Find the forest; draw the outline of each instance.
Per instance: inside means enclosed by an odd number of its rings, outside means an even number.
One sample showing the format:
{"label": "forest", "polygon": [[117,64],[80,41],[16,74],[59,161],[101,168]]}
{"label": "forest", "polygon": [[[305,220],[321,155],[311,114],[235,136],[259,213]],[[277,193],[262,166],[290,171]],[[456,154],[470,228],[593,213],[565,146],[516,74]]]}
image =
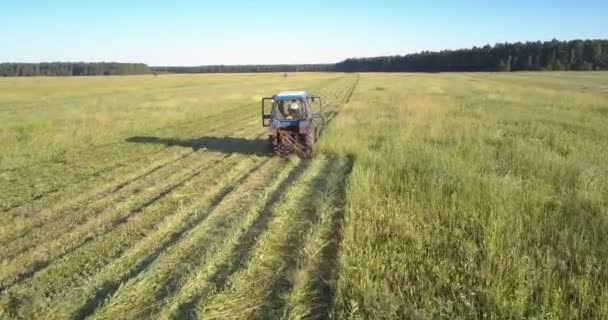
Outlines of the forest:
{"label": "forest", "polygon": [[155,67],[151,68],[156,72],[161,73],[249,73],[272,72],[310,72],[335,71],[335,64],[303,64],[297,65],[279,64],[277,65],[213,65],[188,67],[180,66],[172,66]]}
{"label": "forest", "polygon": [[608,40],[583,40],[561,41],[553,40],[545,42],[506,43],[458,50],[447,50],[436,52],[429,51],[401,56],[392,56],[348,59],[335,65],[335,71],[346,72],[432,72],[485,71],[532,71],[555,70],[608,70]]}
{"label": "forest", "polygon": [[80,76],[105,75],[121,75],[150,74],[154,72],[148,66],[142,63],[127,63],[105,62],[88,63],[80,62],[47,62],[43,63],[0,63],[0,76]]}
{"label": "forest", "polygon": [[116,63],[112,62],[86,63],[55,62],[51,63],[0,63],[0,76],[68,76],[176,73],[253,73],[276,72],[464,72],[525,71],[608,70],[608,40],[581,40],[561,41],[555,40],[549,41],[502,43],[464,49],[436,51],[425,51],[418,53],[403,55],[362,58],[350,58],[335,64],[295,64],[257,65],[213,65],[191,66],[160,66],[150,67],[142,63]]}

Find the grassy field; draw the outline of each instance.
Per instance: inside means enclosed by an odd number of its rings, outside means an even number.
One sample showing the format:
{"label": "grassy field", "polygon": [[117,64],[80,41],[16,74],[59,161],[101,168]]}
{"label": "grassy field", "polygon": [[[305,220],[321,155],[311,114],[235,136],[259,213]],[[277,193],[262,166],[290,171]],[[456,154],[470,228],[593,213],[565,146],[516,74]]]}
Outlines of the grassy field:
{"label": "grassy field", "polygon": [[[89,319],[204,319],[311,318],[386,319],[469,318],[608,319],[608,73],[591,73],[438,74],[292,74],[182,75],[66,78],[0,78],[0,318]],[[277,158],[268,153],[265,128],[261,128],[259,98],[287,89],[304,89],[322,96],[328,121],[311,160]]]}

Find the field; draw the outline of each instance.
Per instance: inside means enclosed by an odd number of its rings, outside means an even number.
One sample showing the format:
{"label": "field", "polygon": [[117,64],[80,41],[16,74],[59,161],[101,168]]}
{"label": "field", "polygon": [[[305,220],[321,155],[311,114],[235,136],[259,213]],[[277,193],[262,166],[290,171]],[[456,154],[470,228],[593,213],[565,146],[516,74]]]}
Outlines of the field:
{"label": "field", "polygon": [[[349,74],[329,73],[186,75],[50,78],[0,78],[0,318],[89,319],[164,319],[345,318],[356,319],[499,318],[608,319],[608,73],[580,73],[444,74]],[[311,160],[270,156],[265,128],[261,127],[259,98],[287,89],[304,89],[322,96],[328,121]]]}

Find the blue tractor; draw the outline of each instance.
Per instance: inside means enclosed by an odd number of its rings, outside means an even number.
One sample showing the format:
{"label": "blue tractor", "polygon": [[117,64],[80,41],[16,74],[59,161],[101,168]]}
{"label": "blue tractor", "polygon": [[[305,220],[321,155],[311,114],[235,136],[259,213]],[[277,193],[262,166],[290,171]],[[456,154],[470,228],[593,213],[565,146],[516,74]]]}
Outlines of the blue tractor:
{"label": "blue tractor", "polygon": [[[322,102],[320,97],[311,95],[304,91],[285,91],[277,94],[271,97],[262,98],[262,123],[264,127],[269,127],[269,145],[273,152],[281,156],[287,156],[293,153],[305,158],[309,157],[311,153],[318,136],[317,126],[326,124],[322,112]],[[313,105],[319,109],[317,113],[313,113]]]}

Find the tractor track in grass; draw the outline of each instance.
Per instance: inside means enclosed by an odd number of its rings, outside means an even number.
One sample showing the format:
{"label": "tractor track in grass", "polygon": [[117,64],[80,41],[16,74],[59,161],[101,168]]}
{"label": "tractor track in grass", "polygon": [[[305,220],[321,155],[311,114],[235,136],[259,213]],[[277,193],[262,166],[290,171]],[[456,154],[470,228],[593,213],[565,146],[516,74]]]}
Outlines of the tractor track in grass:
{"label": "tractor track in grass", "polygon": [[[27,208],[35,206],[42,203],[40,200],[45,200],[53,195],[70,188],[86,184],[93,178],[103,176],[104,173],[110,173],[126,165],[122,162],[117,163],[93,172],[89,175],[90,179],[85,179],[81,180],[77,183],[54,188],[40,193],[22,202],[9,205],[3,208],[1,212],[9,212],[13,211],[16,213],[20,211],[23,211]],[[138,157],[134,157],[124,162],[131,162],[136,158],[139,160],[145,157],[154,156],[164,152],[167,148],[156,151],[151,154],[141,155]]]}
{"label": "tractor track in grass", "polygon": [[[3,283],[0,287],[0,292],[4,291],[5,289],[30,277],[37,272],[43,269],[56,259],[60,259],[69,253],[79,248],[96,237],[102,235],[123,223],[188,181],[206,170],[211,169],[217,164],[229,157],[226,155],[214,160],[211,164],[198,168],[196,164],[190,165],[190,169],[186,168],[186,171],[182,171],[182,179],[163,187],[161,190],[151,193],[150,198],[140,203],[134,202],[134,207],[130,208],[125,208],[126,214],[120,215],[120,210],[111,211],[110,214],[116,212],[113,219],[101,220],[97,219],[101,231],[92,230],[92,234],[85,232],[79,228],[79,224],[74,225],[72,224],[66,226],[64,238],[73,239],[64,247],[60,247],[61,253],[55,255],[51,253],[52,258],[44,259],[37,258],[26,267],[20,264],[20,269],[17,276],[13,276],[13,280],[8,281],[4,272]],[[27,254],[29,250],[37,249],[36,246],[40,241],[45,240],[45,234],[42,233],[34,239],[29,239],[32,243],[21,247],[11,254],[7,254],[7,248],[3,247],[4,251],[3,257],[12,258]],[[124,201],[136,201],[138,192],[134,192],[130,198],[128,194],[120,198],[118,202],[112,202],[115,204]],[[58,229],[51,223],[48,227],[49,232],[55,233]],[[82,235],[78,237],[72,236],[70,232],[72,230]],[[18,261],[11,265],[16,265],[23,262]],[[172,174],[179,178],[180,173]],[[135,186],[137,190],[145,187]],[[93,214],[97,214],[101,211],[94,211]],[[81,223],[88,223],[86,219]],[[48,248],[43,252],[49,252]],[[187,155],[194,153],[190,152]]]}
{"label": "tractor track in grass", "polygon": [[[266,305],[260,314],[268,314],[277,315],[284,314],[289,305],[286,297],[293,289],[296,282],[295,276],[301,262],[304,248],[311,240],[311,232],[321,221],[319,202],[315,200],[315,204],[305,209],[303,217],[306,220],[302,222],[305,226],[299,234],[295,235],[291,234],[287,254],[287,258],[281,267],[283,268],[284,272],[274,285],[268,294],[268,300]],[[311,183],[311,189],[308,196],[314,199],[318,199],[322,198],[324,193],[329,190],[329,182],[326,178],[336,171],[342,171],[335,159],[330,161],[317,177]],[[337,211],[343,211],[342,207],[337,208]],[[334,195],[332,195],[332,203],[334,200]]]}
{"label": "tractor track in grass", "polygon": [[[110,174],[122,168],[127,170],[140,162],[145,160],[149,161],[151,157],[161,156],[157,161],[161,160],[166,156],[165,153],[172,146],[167,146],[160,150],[154,151],[150,154],[145,152],[136,152],[134,156],[120,162],[111,164],[89,174],[87,179],[80,179],[74,182],[66,182],[63,186],[57,187],[34,196],[30,199],[16,204],[10,204],[2,209],[3,212],[11,212],[16,215],[22,211],[28,211],[30,208],[44,205],[47,198],[52,198],[52,195],[66,193],[74,190],[78,190],[80,186],[85,185],[96,179],[102,179],[105,173]],[[200,133],[211,134],[216,133],[218,134],[231,135],[243,130],[226,130],[227,127],[212,121],[219,115],[210,116],[211,119],[206,118],[194,120],[189,120],[183,123],[188,125],[190,131],[192,127],[196,128],[195,123],[200,121],[213,123],[210,128]],[[241,128],[249,119],[241,119],[236,122],[237,128]],[[20,168],[14,168],[7,171],[13,171]]]}
{"label": "tractor track in grass", "polygon": [[[218,265],[211,268],[216,271],[209,275],[208,272],[203,272],[199,275],[192,278],[189,283],[185,284],[178,294],[182,296],[178,301],[167,307],[161,315],[161,319],[185,319],[192,318],[195,314],[197,304],[215,290],[225,290],[229,278],[239,270],[243,268],[253,252],[257,238],[266,228],[272,215],[270,211],[283,195],[280,191],[290,185],[295,184],[297,179],[290,178],[282,182],[281,186],[271,197],[258,217],[238,239],[230,257],[223,257]],[[322,279],[328,279],[332,277],[340,239],[335,233],[339,233],[342,209],[332,213],[330,226],[325,228],[324,239],[330,242],[324,249],[319,268],[324,270]],[[327,301],[331,300],[331,290],[330,285],[317,281],[313,287],[319,293],[312,293],[319,296],[318,300]],[[345,190],[343,187],[352,167],[352,159],[349,159],[345,172],[335,189]],[[350,99],[356,86],[356,81],[352,86],[347,87],[335,96],[347,96],[346,100]],[[329,305],[326,310],[315,310],[312,312],[328,313]],[[337,113],[334,112],[328,119],[328,124]],[[300,175],[306,167],[302,165],[300,169]]]}
{"label": "tractor track in grass", "polygon": [[[232,200],[221,204],[215,209],[214,218],[205,225],[201,225],[191,231],[187,237],[164,255],[150,272],[140,279],[123,287],[123,291],[116,294],[103,309],[96,314],[97,319],[111,319],[124,314],[132,318],[154,318],[164,304],[168,295],[173,295],[190,276],[193,270],[199,268],[213,258],[215,252],[221,251],[225,244],[225,239],[238,230],[243,220],[247,221],[256,215],[243,214],[260,203],[259,195],[247,195],[231,194]],[[302,174],[304,166],[298,165],[284,177],[285,181],[292,181]],[[257,182],[257,188],[267,189],[266,180],[273,174],[266,172],[263,179]],[[137,307],[130,306],[132,301],[139,301]],[[276,184],[275,188],[290,184]],[[264,232],[262,227],[256,234]],[[261,214],[271,214],[268,210]],[[274,163],[280,162],[274,159]]]}

